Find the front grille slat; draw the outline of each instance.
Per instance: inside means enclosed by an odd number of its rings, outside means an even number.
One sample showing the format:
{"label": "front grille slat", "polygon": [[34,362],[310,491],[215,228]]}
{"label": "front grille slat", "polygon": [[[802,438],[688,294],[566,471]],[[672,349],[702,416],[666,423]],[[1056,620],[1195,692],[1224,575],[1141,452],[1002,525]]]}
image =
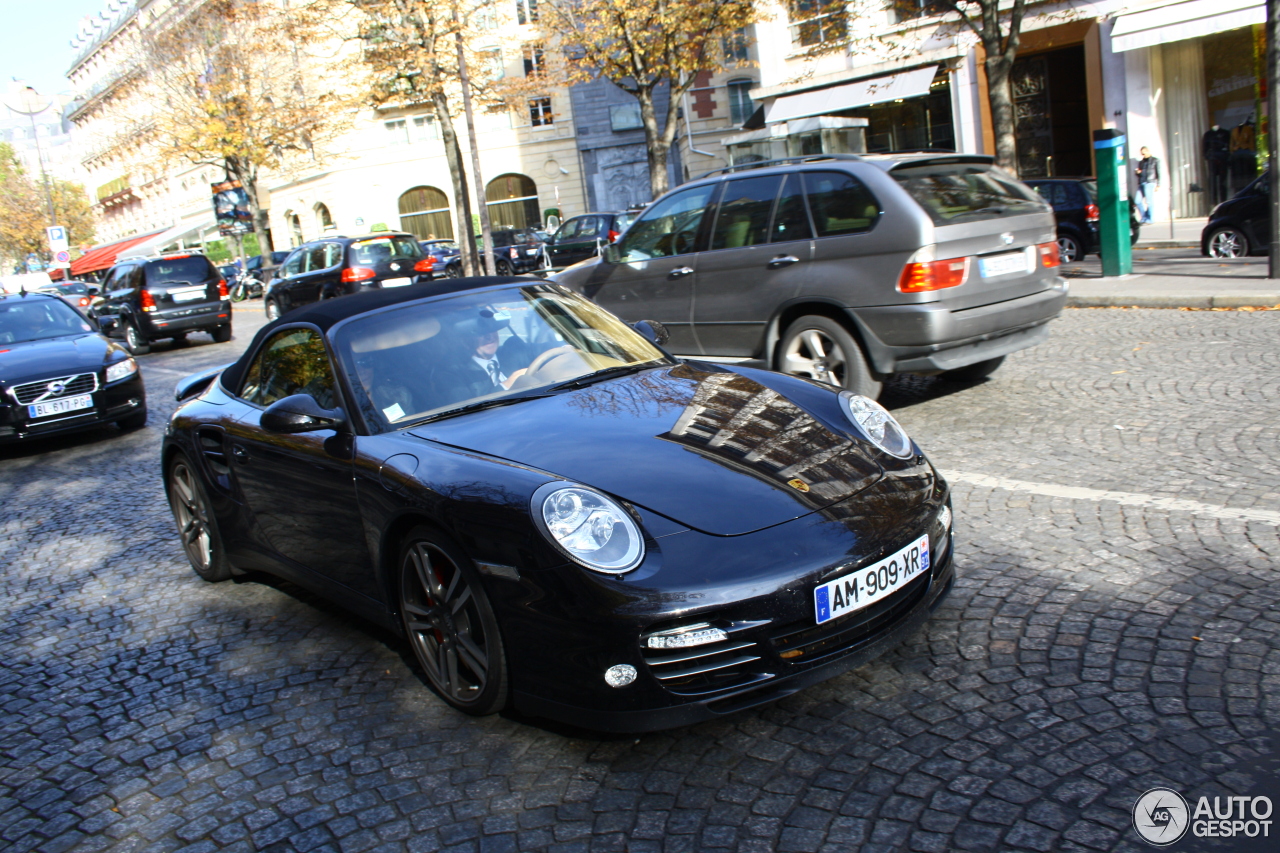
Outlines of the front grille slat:
{"label": "front grille slat", "polygon": [[713,662],[684,669],[665,672],[656,676],[661,680],[665,681],[696,676],[705,674],[730,667],[737,666],[760,660],[760,656],[740,656],[721,662]]}
{"label": "front grille slat", "polygon": [[[709,646],[692,647],[680,654],[664,655],[647,655],[646,659],[651,666],[659,666],[667,664],[674,664],[699,659],[706,656]],[[755,642],[747,641],[734,644],[720,643],[716,648],[716,653],[725,653],[736,651],[754,646]]]}
{"label": "front grille slat", "polygon": [[642,647],[642,654],[652,674],[669,690],[676,694],[691,695],[711,693],[748,684],[771,675],[755,641],[725,640],[666,654],[653,654],[654,650]]}
{"label": "front grille slat", "polygon": [[[11,394],[20,405],[29,405],[40,402],[91,393],[98,389],[98,378],[96,373],[86,373],[82,374],[49,378],[14,386],[11,390]],[[60,393],[53,393],[49,387],[52,383],[63,383],[63,388]]]}

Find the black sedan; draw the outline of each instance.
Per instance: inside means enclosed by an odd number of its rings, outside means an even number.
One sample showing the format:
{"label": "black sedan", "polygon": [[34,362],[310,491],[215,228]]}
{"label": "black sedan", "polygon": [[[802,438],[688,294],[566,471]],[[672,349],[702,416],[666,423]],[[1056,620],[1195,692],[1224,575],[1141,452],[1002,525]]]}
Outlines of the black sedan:
{"label": "black sedan", "polygon": [[433,239],[418,242],[424,254],[431,257],[433,261],[432,271],[435,277],[461,277],[460,247],[453,239]]}
{"label": "black sedan", "polygon": [[1269,172],[1265,172],[1230,199],[1216,206],[1210,215],[1201,237],[1201,251],[1204,256],[1220,258],[1235,258],[1268,253],[1270,240],[1270,207]]}
{"label": "black sedan", "polygon": [[57,296],[30,292],[21,294],[0,294],[0,443],[89,428],[116,421],[124,430],[144,426],[147,415],[144,384],[136,362],[122,346],[103,337],[91,323]]}
{"label": "black sedan", "polygon": [[446,702],[467,713],[486,714],[508,707],[601,730],[654,730],[708,719],[780,698],[877,656],[918,627],[953,584],[949,487],[888,412],[872,401],[832,387],[767,371],[676,360],[665,353],[661,326],[642,322],[633,327],[558,285],[519,279],[464,278],[316,303],[262,328],[239,362],[183,381],[162,452],[165,483],[185,551],[199,576],[213,582],[256,569],[289,579],[407,637],[428,682]]}

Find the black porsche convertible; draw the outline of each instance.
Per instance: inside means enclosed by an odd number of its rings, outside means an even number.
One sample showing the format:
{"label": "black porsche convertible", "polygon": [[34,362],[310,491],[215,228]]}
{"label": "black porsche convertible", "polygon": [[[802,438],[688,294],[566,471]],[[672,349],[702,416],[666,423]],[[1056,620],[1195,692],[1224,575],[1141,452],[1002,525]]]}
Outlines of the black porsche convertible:
{"label": "black porsche convertible", "polygon": [[627,324],[553,282],[501,278],[447,280],[316,303],[263,327],[239,362],[183,381],[163,449],[164,481],[185,551],[199,576],[214,582],[257,570],[287,578],[406,636],[429,683],[446,702],[467,713],[489,714],[507,707],[600,730],[643,731],[689,724],[780,698],[877,656],[921,624],[954,583],[948,485],[888,412],[872,401],[829,386],[765,371],[673,359],[662,349],[664,330],[656,323]]}

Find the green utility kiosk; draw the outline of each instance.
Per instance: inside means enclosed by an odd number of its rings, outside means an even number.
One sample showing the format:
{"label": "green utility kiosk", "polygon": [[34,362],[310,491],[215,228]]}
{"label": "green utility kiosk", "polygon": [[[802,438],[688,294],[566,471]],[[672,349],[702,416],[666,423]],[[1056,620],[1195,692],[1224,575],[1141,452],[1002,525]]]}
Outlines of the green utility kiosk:
{"label": "green utility kiosk", "polygon": [[1099,245],[1103,275],[1109,277],[1126,275],[1132,273],[1132,262],[1130,228],[1130,209],[1128,193],[1128,162],[1124,134],[1112,127],[1093,132],[1098,190],[1096,202],[1099,209]]}

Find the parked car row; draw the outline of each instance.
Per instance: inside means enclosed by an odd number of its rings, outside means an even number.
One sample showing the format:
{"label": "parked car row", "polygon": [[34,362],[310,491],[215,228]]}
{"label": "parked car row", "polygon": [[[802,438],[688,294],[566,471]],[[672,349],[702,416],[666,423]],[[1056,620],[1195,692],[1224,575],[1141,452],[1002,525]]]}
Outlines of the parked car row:
{"label": "parked car row", "polygon": [[1269,253],[1271,220],[1269,172],[1265,172],[1242,189],[1233,197],[1215,207],[1201,235],[1201,253],[1208,257],[1235,258]]}
{"label": "parked car row", "polygon": [[[1088,254],[1098,254],[1100,250],[1099,231],[1100,212],[1097,203],[1097,180],[1090,177],[1075,177],[1026,179],[1025,183],[1040,194],[1053,207],[1061,263],[1070,263],[1081,260]],[[1131,246],[1138,241],[1141,228],[1136,204],[1130,199],[1130,229]]]}

